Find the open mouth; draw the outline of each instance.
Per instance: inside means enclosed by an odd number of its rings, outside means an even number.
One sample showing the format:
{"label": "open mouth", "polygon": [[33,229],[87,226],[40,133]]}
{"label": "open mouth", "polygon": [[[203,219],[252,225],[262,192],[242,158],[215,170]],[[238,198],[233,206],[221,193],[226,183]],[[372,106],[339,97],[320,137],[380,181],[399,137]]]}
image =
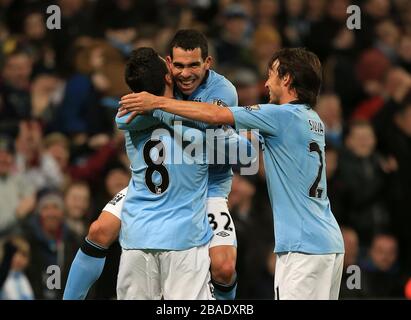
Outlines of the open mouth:
{"label": "open mouth", "polygon": [[179,79],[179,83],[180,83],[182,89],[191,89],[194,85],[195,79],[189,79],[185,80]]}

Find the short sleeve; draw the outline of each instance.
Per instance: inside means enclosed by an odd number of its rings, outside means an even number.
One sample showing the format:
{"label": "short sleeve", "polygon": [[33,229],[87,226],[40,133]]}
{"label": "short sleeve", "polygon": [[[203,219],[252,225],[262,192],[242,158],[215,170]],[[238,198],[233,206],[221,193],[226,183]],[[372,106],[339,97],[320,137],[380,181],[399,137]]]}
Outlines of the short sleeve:
{"label": "short sleeve", "polygon": [[129,113],[120,117],[116,116],[115,119],[118,129],[122,130],[137,131],[142,131],[154,126],[158,125],[160,122],[158,119],[154,118],[150,115],[139,115],[134,118],[130,123],[126,123],[127,118],[129,117]]}
{"label": "short sleeve", "polygon": [[277,137],[280,131],[280,127],[284,125],[288,121],[288,117],[287,113],[281,106],[269,104],[264,105],[256,105],[244,107],[231,107],[229,108],[232,113],[234,117],[236,130],[243,129],[258,129],[260,133],[265,134],[269,134]]}
{"label": "short sleeve", "polygon": [[225,83],[220,86],[216,88],[206,97],[206,101],[202,102],[217,104],[216,105],[228,107],[230,106],[234,106],[238,105],[238,96],[235,88],[232,84]]}

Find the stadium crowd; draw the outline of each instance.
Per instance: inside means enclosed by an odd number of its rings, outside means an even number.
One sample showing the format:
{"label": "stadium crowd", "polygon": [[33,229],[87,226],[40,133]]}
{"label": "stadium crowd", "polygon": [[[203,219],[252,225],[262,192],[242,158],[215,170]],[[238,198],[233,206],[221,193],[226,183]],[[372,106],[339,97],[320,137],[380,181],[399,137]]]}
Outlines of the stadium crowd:
{"label": "stadium crowd", "polygon": [[[316,110],[325,124],[327,142],[326,159],[328,194],[334,214],[343,231],[346,253],[344,266],[357,265],[361,271],[361,288],[349,289],[350,273],[344,271],[341,289],[342,299],[411,298],[411,191],[411,2],[407,0],[167,0],[57,0],[0,0],[0,252],[0,261],[12,259],[10,272],[5,275],[0,267],[1,299],[61,299],[68,270],[81,241],[105,204],[128,183],[130,176],[123,135],[116,127],[114,120],[120,97],[129,92],[123,78],[125,61],[132,49],[148,45],[166,57],[168,42],[178,29],[194,28],[204,32],[209,40],[214,61],[213,68],[231,80],[238,90],[239,105],[253,105],[268,101],[264,82],[267,65],[274,51],[283,47],[307,47],[319,56],[323,64],[324,82]],[[236,226],[238,242],[238,299],[273,299],[274,260],[272,237],[273,221],[267,193],[263,163],[261,156],[259,171],[255,176],[234,175],[229,205]],[[114,299],[120,249],[116,242],[111,248],[103,274],[90,293],[89,299]],[[361,7],[361,29],[350,30],[347,26],[347,7],[353,3]],[[61,29],[48,29],[46,8],[55,3],[61,8]],[[60,265],[62,278],[61,290],[50,290],[47,286],[49,265]]]}

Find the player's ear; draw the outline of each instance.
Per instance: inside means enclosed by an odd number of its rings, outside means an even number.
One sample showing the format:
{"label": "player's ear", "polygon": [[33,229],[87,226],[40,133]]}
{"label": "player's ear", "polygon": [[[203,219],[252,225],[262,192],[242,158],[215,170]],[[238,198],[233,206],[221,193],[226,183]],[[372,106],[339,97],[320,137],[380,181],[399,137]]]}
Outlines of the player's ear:
{"label": "player's ear", "polygon": [[172,86],[173,82],[172,77],[170,73],[168,73],[165,75],[165,79],[166,85],[171,86]]}
{"label": "player's ear", "polygon": [[172,64],[172,60],[171,56],[167,55],[169,56],[166,56],[166,62],[169,69],[171,68]]}
{"label": "player's ear", "polygon": [[207,56],[209,57],[206,57],[205,62],[205,67],[207,70],[211,68],[213,60],[211,56]]}
{"label": "player's ear", "polygon": [[291,84],[292,79],[289,73],[287,73],[282,79],[283,83],[285,87],[289,87]]}

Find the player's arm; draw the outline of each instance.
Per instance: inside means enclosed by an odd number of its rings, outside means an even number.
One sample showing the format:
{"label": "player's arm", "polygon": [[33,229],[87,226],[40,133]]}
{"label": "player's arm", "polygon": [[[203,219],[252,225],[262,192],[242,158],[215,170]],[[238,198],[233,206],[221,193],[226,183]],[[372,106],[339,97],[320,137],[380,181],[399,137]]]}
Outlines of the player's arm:
{"label": "player's arm", "polygon": [[189,119],[170,113],[160,110],[155,110],[152,112],[152,116],[160,121],[170,127],[174,126],[175,121],[179,122],[188,127],[197,128],[195,129],[205,130],[209,128],[214,128],[214,126],[206,123]]}
{"label": "player's arm", "polygon": [[216,105],[215,104],[189,101],[182,101],[153,95],[146,92],[142,92],[137,94],[133,93],[122,97],[120,104],[121,104],[120,113],[122,116],[126,111],[131,112],[135,111],[141,113],[148,112],[155,109],[159,109],[169,113],[175,114],[185,118],[217,125],[222,124],[234,125],[234,118],[232,112],[227,108]]}
{"label": "player's arm", "polygon": [[[115,118],[116,123],[118,128],[121,130],[138,131],[142,131],[154,126],[158,125],[160,122],[159,120],[155,118],[150,115],[137,115],[136,113],[132,112],[131,113],[127,113],[123,115],[117,114]],[[127,121],[131,115],[135,115],[134,116],[131,121]]]}

